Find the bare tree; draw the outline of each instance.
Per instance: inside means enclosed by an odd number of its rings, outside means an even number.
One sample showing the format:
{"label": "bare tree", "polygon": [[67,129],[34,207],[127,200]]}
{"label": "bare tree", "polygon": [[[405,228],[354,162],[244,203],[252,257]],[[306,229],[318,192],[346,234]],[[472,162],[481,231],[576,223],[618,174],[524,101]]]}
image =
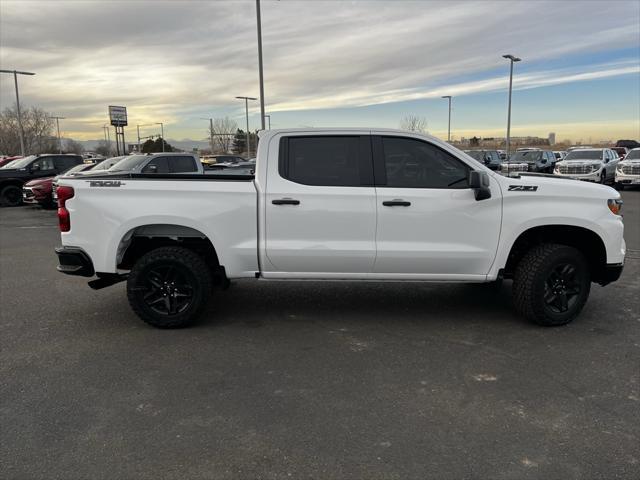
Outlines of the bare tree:
{"label": "bare tree", "polygon": [[400,121],[400,129],[408,131],[425,133],[427,131],[428,123],[426,117],[421,117],[414,115],[407,115]]}
{"label": "bare tree", "polygon": [[65,139],[63,143],[63,151],[66,153],[72,153],[80,155],[84,152],[84,149],[82,145],[78,142],[71,139]]}
{"label": "bare tree", "polygon": [[[54,122],[45,111],[37,107],[23,108],[21,113],[23,126],[25,147],[26,153],[31,154],[54,152],[57,151],[57,140],[52,134],[53,132]],[[0,153],[11,155],[20,155],[19,127],[17,116],[17,111],[15,107],[5,108],[0,115]]]}
{"label": "bare tree", "polygon": [[109,143],[105,140],[100,140],[98,143],[96,149],[95,147],[95,152],[103,156],[108,157],[112,156],[112,150]]}
{"label": "bare tree", "polygon": [[223,153],[227,153],[230,151],[233,141],[234,136],[238,128],[238,126],[236,122],[228,117],[218,118],[213,121],[213,136],[216,149]]}

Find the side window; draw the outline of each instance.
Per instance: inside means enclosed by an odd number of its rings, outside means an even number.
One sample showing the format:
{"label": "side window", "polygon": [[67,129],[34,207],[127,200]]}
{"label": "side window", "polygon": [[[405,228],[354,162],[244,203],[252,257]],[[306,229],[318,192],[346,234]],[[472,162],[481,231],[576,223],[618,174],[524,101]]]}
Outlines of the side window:
{"label": "side window", "polygon": [[58,157],[54,157],[54,161],[55,169],[61,172],[63,172],[78,164],[78,163],[75,157],[60,156]]}
{"label": "side window", "polygon": [[280,144],[280,151],[279,172],[282,177],[297,183],[316,186],[358,186],[372,183],[372,168],[370,150],[370,137],[350,136],[316,136],[312,137],[284,137]]}
{"label": "side window", "polygon": [[39,167],[40,172],[41,171],[46,171],[53,170],[55,169],[53,157],[42,157],[34,161],[31,165],[31,167]]}
{"label": "side window", "polygon": [[404,188],[468,188],[469,167],[448,153],[433,145],[416,139],[393,137],[383,137],[382,141],[384,165],[384,170],[386,174],[386,186]]}
{"label": "side window", "polygon": [[143,168],[142,173],[159,173],[164,174],[169,173],[169,170],[167,161],[167,157],[157,157],[153,159]]}
{"label": "side window", "polygon": [[169,159],[170,171],[173,173],[177,173],[196,172],[197,170],[194,158],[189,156],[176,156],[172,157],[168,157]]}

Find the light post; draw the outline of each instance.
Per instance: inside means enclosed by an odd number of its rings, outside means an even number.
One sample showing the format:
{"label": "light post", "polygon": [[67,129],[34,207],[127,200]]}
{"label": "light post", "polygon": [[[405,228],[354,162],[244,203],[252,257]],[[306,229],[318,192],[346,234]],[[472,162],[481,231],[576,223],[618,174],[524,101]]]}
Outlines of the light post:
{"label": "light post", "polygon": [[264,91],[263,69],[262,46],[261,21],[261,15],[260,0],[256,0],[257,27],[258,49],[259,71],[259,81],[260,97],[261,119],[261,129],[265,131],[265,114]]}
{"label": "light post", "polygon": [[105,139],[105,143],[106,141],[108,151],[108,155],[111,155],[111,149],[110,140],[109,127],[107,124],[103,124],[103,128]]}
{"label": "light post", "polygon": [[442,96],[443,99],[448,99],[448,142],[452,141],[451,140],[451,110],[452,96],[448,95],[446,96]]}
{"label": "light post", "polygon": [[[139,127],[150,126],[155,124],[138,124],[136,125],[137,131],[137,138],[138,150],[138,154],[142,153],[141,150],[141,146],[140,141],[142,137],[140,137],[140,132]],[[148,138],[150,137],[146,137],[144,138]]]}
{"label": "light post", "polygon": [[513,63],[521,61],[521,59],[510,54],[507,54],[502,57],[510,60],[510,72],[509,85],[508,108],[508,121],[507,125],[506,148],[506,157],[507,161],[509,160],[510,150],[510,134],[511,114],[512,92],[513,70]]}
{"label": "light post", "polygon": [[214,138],[213,119],[211,118],[206,118],[200,117],[201,120],[209,120],[210,143],[211,153],[212,155],[214,151]]}
{"label": "light post", "polygon": [[[250,156],[250,138],[249,128],[248,105],[248,100],[257,100],[257,98],[253,97],[240,96],[236,96],[235,99],[244,99],[245,101],[246,124],[246,134],[247,158],[251,157]],[[264,130],[264,116],[262,116],[263,128]]]}
{"label": "light post", "polygon": [[162,151],[164,154],[165,150],[165,141],[164,136],[163,123],[161,122],[156,122],[155,125],[160,125],[161,127],[161,139]]}
{"label": "light post", "polygon": [[50,116],[51,119],[55,119],[56,120],[57,132],[59,148],[59,153],[62,154],[62,146],[60,133],[59,122],[60,119],[66,119],[66,117],[56,116]]}
{"label": "light post", "polygon": [[271,119],[270,121],[271,116],[270,114],[268,115],[264,115],[264,117],[268,118],[268,128],[270,131],[271,127]]}
{"label": "light post", "polygon": [[0,70],[0,73],[12,73],[14,76],[16,99],[17,112],[19,128],[19,135],[21,150],[21,154],[24,158],[25,154],[24,134],[21,117],[21,113],[19,99],[19,94],[17,76],[18,74],[23,75],[28,75],[32,76],[36,73],[20,71],[12,70]]}

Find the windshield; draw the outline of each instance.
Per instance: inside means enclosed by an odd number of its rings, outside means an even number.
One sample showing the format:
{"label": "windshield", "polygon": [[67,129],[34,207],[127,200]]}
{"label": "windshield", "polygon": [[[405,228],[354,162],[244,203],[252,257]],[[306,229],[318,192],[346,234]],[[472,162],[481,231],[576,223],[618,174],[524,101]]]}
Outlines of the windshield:
{"label": "windshield", "polygon": [[102,161],[97,164],[92,170],[97,171],[107,170],[118,163],[119,162],[124,159],[128,157],[125,156],[122,156],[118,157],[112,157]]}
{"label": "windshield", "polygon": [[80,164],[73,167],[64,173],[69,174],[86,170],[90,169],[93,166],[90,164]]}
{"label": "windshield", "polygon": [[517,152],[510,157],[509,162],[535,162],[541,159],[542,153],[541,151],[521,151]]}
{"label": "windshield", "polygon": [[107,170],[112,171],[128,171],[133,169],[149,159],[149,157],[145,155],[133,155],[124,158]]}
{"label": "windshield", "polygon": [[635,149],[633,150],[632,150],[626,155],[625,160],[635,160],[640,159],[640,149]]}
{"label": "windshield", "polygon": [[13,169],[22,168],[26,166],[37,157],[33,155],[31,156],[27,156],[27,157],[10,162],[2,168],[9,168]]}
{"label": "windshield", "polygon": [[586,160],[584,159],[593,160],[602,160],[603,154],[601,150],[573,150],[567,154],[564,160]]}

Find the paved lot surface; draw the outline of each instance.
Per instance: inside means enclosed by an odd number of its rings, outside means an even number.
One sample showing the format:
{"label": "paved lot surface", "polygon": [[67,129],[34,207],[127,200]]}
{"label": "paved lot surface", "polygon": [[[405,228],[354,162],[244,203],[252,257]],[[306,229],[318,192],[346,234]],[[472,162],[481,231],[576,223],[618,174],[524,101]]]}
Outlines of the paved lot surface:
{"label": "paved lot surface", "polygon": [[143,324],[129,311],[122,284],[95,293],[82,280],[57,274],[53,247],[59,243],[54,212],[26,207],[0,210],[1,337],[0,370],[0,477],[4,479],[50,479],[347,478],[638,479],[640,475],[640,191],[625,191],[626,240],[631,251],[621,281],[605,288],[595,286],[583,315],[569,327],[541,329],[515,316],[510,305],[510,283],[499,291],[464,285],[273,283],[240,282],[215,296],[204,321],[192,329],[161,332]]}

